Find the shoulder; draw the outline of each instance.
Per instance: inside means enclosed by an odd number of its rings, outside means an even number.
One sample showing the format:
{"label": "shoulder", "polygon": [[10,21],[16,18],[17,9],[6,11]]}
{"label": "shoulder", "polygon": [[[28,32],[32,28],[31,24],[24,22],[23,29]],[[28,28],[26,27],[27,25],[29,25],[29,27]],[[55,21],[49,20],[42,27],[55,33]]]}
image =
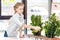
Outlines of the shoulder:
{"label": "shoulder", "polygon": [[11,17],[14,18],[18,18],[18,16],[19,15],[15,14]]}
{"label": "shoulder", "polygon": [[23,17],[24,17],[23,13],[22,16]]}

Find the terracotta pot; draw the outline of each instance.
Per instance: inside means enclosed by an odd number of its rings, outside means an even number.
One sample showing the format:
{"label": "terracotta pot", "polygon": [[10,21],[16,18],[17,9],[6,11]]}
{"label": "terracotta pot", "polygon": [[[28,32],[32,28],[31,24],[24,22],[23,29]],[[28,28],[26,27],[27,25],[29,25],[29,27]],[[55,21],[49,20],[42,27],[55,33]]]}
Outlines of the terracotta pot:
{"label": "terracotta pot", "polygon": [[60,40],[59,38],[48,38],[48,40]]}

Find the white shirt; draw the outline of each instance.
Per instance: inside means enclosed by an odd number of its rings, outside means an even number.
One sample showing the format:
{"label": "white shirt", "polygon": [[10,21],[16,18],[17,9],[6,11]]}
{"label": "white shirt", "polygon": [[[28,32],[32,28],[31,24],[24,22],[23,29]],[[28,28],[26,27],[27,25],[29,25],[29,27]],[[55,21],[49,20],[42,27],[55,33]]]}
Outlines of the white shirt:
{"label": "white shirt", "polygon": [[8,36],[12,36],[13,37],[17,36],[17,29],[21,27],[20,26],[24,23],[24,19],[23,14],[20,15],[18,13],[14,14],[11,18],[9,23],[9,27],[7,29]]}

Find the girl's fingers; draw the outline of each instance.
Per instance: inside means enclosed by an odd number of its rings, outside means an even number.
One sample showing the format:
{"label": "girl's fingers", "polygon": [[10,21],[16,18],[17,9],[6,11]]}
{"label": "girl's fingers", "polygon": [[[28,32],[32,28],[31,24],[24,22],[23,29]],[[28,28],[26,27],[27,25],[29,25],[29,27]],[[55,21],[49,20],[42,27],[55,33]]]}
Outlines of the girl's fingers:
{"label": "girl's fingers", "polygon": [[25,36],[22,35],[20,36],[19,37],[19,38],[23,38]]}

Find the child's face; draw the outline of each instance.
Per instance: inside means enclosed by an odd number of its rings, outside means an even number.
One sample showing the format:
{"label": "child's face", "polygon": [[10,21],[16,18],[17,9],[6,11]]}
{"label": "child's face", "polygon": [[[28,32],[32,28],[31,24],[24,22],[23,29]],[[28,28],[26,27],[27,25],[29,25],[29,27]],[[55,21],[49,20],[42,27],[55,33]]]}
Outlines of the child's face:
{"label": "child's face", "polygon": [[22,14],[23,12],[24,6],[18,6],[20,7],[16,8],[17,13]]}

